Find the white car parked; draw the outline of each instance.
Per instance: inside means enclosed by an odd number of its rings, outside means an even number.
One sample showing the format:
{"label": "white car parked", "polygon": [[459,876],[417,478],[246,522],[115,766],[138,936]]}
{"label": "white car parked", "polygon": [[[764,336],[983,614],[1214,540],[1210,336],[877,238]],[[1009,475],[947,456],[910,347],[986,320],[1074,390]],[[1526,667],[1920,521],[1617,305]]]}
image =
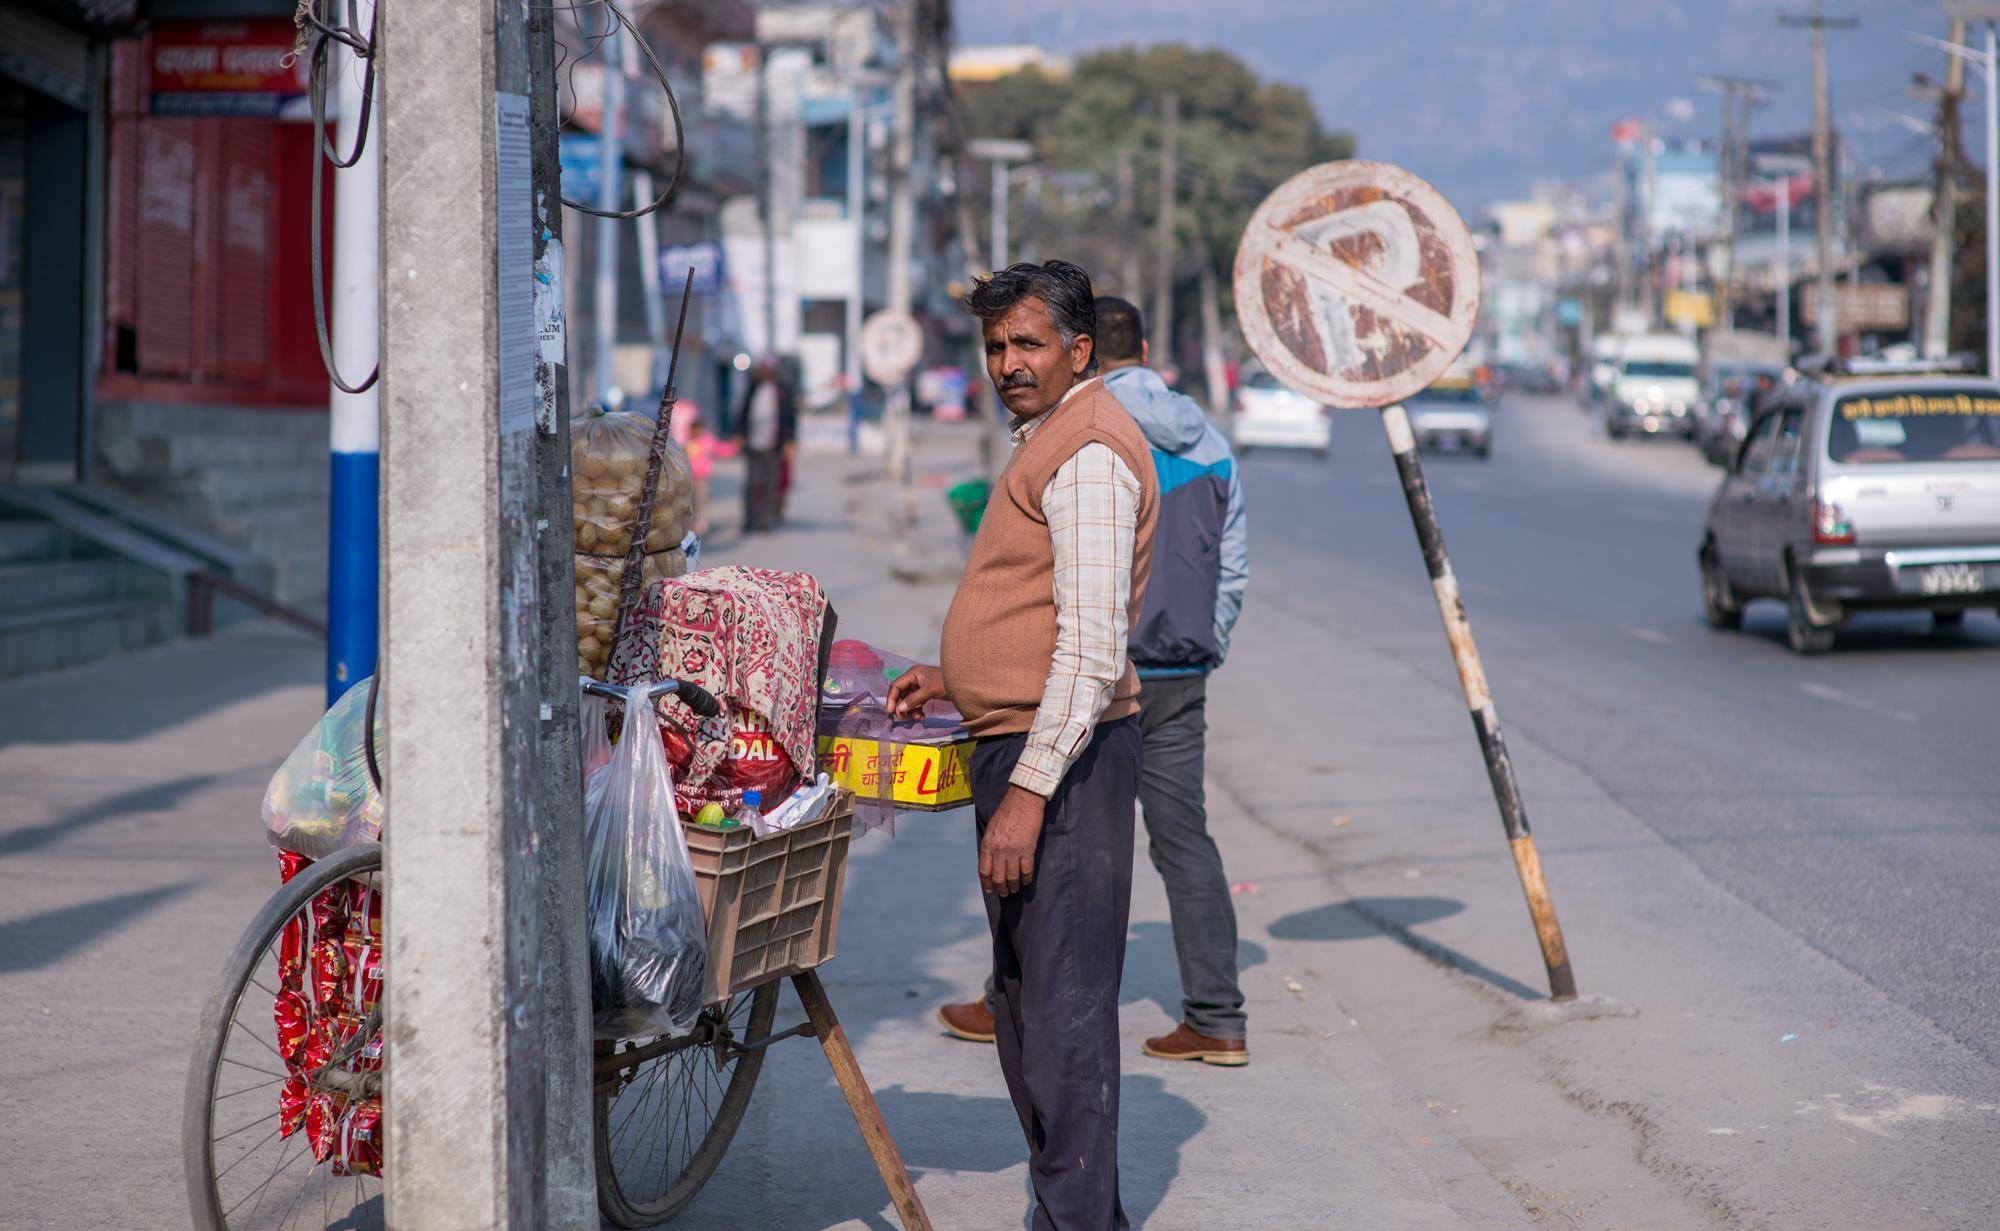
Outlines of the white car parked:
{"label": "white car parked", "polygon": [[1328,409],[1312,399],[1290,390],[1260,365],[1245,363],[1241,369],[1233,409],[1230,434],[1236,451],[1240,456],[1253,448],[1311,449],[1324,459],[1330,449],[1331,432]]}

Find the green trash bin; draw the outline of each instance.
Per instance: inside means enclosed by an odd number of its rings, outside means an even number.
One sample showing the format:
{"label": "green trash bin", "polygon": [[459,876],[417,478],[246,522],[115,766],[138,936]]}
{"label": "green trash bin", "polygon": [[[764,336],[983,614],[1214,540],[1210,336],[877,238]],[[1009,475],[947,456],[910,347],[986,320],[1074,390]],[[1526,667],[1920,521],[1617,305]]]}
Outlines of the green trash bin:
{"label": "green trash bin", "polygon": [[966,534],[976,534],[991,493],[990,483],[984,479],[974,479],[959,484],[949,489],[946,494],[947,499]]}

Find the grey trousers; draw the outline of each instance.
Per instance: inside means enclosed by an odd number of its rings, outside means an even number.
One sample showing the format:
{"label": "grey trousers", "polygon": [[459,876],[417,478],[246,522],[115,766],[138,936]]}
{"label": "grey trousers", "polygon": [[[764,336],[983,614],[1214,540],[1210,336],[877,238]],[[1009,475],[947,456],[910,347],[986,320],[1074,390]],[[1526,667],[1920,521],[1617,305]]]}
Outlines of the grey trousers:
{"label": "grey trousers", "polygon": [[[1248,1027],[1237,969],[1237,919],[1221,856],[1207,829],[1204,786],[1206,676],[1145,680],[1141,693],[1142,767],[1138,794],[1149,839],[1148,855],[1165,884],[1182,988],[1182,1020],[1201,1035],[1221,1039],[1244,1039]],[[987,997],[990,1002],[994,986],[989,975]]]}
{"label": "grey trousers", "polygon": [[1246,1033],[1244,999],[1237,976],[1237,917],[1219,850],[1208,831],[1205,803],[1206,676],[1146,679],[1142,686],[1143,770],[1138,794],[1149,839],[1149,857],[1164,881],[1182,985],[1182,1019],[1196,1032],[1213,1038],[1242,1039]]}
{"label": "grey trousers", "polygon": [[[1117,1181],[1120,1070],[1118,1009],[1130,900],[1135,799],[1139,780],[1141,736],[1137,719],[1101,724],[1048,803],[1031,883],[1015,895],[984,897],[993,937],[994,985],[991,997],[999,1061],[1028,1146],[1030,1176],[1036,1198],[1034,1231],[1129,1231]],[[980,835],[1004,797],[1026,736],[982,739],[974,752],[970,774]]]}
{"label": "grey trousers", "polygon": [[779,525],[780,487],[782,468],[781,453],[777,450],[762,451],[746,449],[745,502],[744,532],[758,532],[774,530]]}

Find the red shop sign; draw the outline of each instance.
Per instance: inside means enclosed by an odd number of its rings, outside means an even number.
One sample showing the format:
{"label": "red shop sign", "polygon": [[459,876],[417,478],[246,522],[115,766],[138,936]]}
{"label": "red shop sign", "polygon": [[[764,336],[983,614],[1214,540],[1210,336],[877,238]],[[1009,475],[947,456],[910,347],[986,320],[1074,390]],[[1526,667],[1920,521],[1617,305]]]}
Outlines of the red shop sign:
{"label": "red shop sign", "polygon": [[279,19],[234,21],[160,21],[151,27],[151,110],[154,115],[276,117],[306,114],[307,60],[303,54],[287,66],[295,39],[293,23]]}

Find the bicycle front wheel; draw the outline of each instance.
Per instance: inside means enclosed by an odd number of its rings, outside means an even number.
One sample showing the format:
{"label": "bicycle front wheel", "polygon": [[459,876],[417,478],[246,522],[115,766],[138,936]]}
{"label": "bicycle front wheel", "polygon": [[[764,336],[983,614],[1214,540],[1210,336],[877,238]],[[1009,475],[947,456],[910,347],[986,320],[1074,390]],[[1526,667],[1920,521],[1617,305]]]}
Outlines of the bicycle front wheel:
{"label": "bicycle front wheel", "polygon": [[[345,1018],[323,1010],[325,1041],[301,1043],[290,1058],[280,1054],[282,1019],[303,998],[308,1011],[325,1008],[315,987],[313,950],[328,940],[345,955],[359,950],[333,923],[338,902],[365,901],[381,892],[381,847],[355,846],[300,869],[265,906],[239,943],[203,1016],[186,1087],[183,1128],[184,1168],[193,1223],[201,1231],[291,1231],[308,1228],[381,1229],[385,1222],[379,1160],[366,1161],[367,1144],[357,1149],[354,1110],[380,1098],[380,1013],[356,991],[364,971],[331,993],[356,1012]],[[345,974],[347,959],[327,953],[323,966]],[[365,999],[379,1003],[380,984],[372,983]]]}

